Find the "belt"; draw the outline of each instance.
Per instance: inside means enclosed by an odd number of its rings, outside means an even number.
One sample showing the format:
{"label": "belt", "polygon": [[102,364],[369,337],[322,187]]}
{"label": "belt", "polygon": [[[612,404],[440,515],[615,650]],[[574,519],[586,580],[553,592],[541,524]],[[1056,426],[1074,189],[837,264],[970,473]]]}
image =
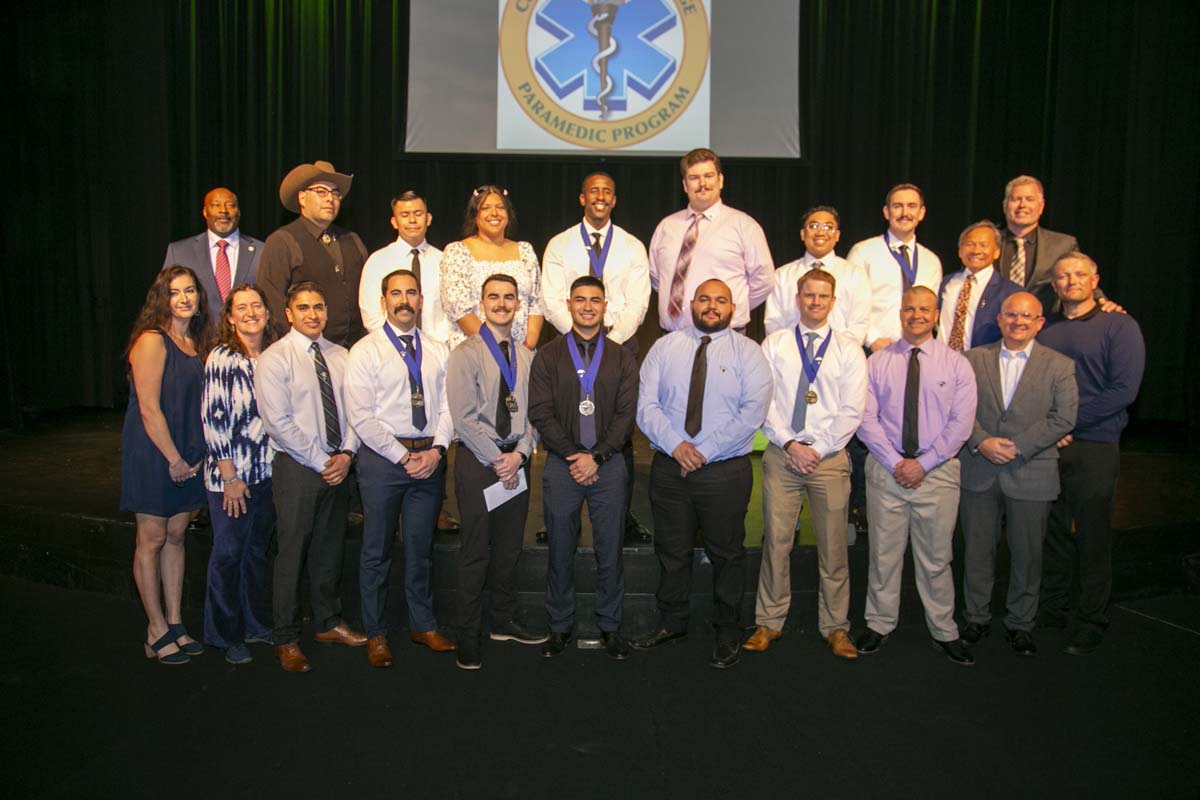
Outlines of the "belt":
{"label": "belt", "polygon": [[433,437],[417,438],[407,438],[396,436],[396,441],[410,451],[421,451],[430,449],[433,445],[434,441]]}

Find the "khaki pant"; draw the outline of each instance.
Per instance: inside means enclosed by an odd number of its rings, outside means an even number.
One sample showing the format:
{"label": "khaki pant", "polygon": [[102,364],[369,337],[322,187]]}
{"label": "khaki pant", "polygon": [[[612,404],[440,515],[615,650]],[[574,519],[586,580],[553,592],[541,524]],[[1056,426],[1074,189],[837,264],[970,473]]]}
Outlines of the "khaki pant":
{"label": "khaki pant", "polygon": [[850,476],[848,459],[844,449],[826,457],[810,475],[799,475],[786,469],[788,456],[772,443],[763,454],[763,501],[764,535],[756,604],[756,623],[776,631],[782,630],[790,605],[792,589],[790,575],[790,554],[794,543],[796,523],[801,509],[803,493],[807,494],[816,538],[820,584],[818,622],[821,635],[826,638],[835,630],[849,630],[849,577],[846,536]]}

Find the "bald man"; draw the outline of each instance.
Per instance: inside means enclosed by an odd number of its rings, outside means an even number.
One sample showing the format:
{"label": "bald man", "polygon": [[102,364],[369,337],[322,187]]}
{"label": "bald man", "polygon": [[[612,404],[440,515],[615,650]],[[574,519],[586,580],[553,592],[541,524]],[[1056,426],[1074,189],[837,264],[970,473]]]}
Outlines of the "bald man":
{"label": "bald man", "polygon": [[203,199],[202,214],[208,230],[197,235],[170,243],[167,248],[163,266],[181,265],[192,268],[207,292],[210,319],[219,320],[223,303],[232,288],[241,284],[255,282],[263,241],[239,232],[240,212],[237,196],[228,188],[218,187],[209,191]]}

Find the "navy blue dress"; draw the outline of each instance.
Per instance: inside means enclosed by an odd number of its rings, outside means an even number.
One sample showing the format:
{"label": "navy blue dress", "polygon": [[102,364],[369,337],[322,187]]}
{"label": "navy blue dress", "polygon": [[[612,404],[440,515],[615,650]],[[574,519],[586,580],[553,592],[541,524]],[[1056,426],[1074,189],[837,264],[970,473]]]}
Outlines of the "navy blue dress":
{"label": "navy blue dress", "polygon": [[[165,517],[202,508],[207,504],[203,479],[199,473],[178,486],[170,478],[167,461],[148,436],[143,425],[135,385],[130,380],[130,397],[122,433],[122,483],[120,505],[122,511]],[[186,355],[166,334],[159,331],[164,339],[167,354],[161,383],[160,406],[173,441],[180,454],[190,465],[202,462],[206,451],[201,418],[201,398],[203,386],[203,363],[199,357]]]}

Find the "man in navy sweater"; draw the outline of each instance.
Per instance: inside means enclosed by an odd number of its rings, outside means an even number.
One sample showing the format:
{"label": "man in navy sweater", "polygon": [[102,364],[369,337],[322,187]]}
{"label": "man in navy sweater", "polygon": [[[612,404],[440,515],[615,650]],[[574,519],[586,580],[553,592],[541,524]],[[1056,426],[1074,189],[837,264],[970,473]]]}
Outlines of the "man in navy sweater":
{"label": "man in navy sweater", "polygon": [[1112,539],[1111,517],[1119,468],[1119,438],[1128,421],[1127,408],[1135,401],[1145,367],[1145,346],[1139,325],[1127,314],[1103,312],[1093,295],[1100,281],[1096,262],[1076,250],[1057,260],[1053,272],[1053,288],[1063,304],[1061,312],[1049,318],[1037,341],[1074,359],[1079,393],[1078,414],[1074,430],[1059,441],[1061,492],[1051,512],[1045,544],[1041,598],[1044,626],[1065,626],[1073,577],[1077,570],[1081,589],[1076,609],[1077,626],[1065,650],[1070,655],[1085,655],[1097,649],[1108,625],[1107,609],[1112,587],[1111,551]]}

